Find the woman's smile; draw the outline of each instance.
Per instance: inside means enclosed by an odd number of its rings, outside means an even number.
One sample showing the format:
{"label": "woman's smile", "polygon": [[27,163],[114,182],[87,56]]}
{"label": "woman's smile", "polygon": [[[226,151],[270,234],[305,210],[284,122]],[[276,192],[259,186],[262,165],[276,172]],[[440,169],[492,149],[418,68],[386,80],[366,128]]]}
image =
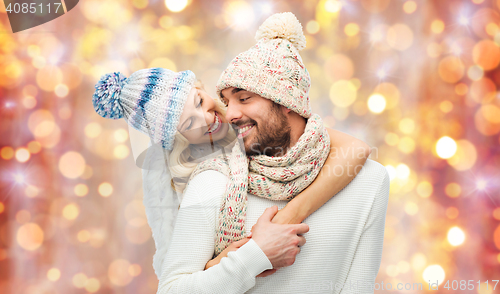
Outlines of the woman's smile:
{"label": "woman's smile", "polygon": [[222,125],[222,121],[220,117],[219,116],[218,112],[215,111],[214,114],[214,121],[211,125],[207,131],[204,135],[211,135],[215,134],[220,130]]}

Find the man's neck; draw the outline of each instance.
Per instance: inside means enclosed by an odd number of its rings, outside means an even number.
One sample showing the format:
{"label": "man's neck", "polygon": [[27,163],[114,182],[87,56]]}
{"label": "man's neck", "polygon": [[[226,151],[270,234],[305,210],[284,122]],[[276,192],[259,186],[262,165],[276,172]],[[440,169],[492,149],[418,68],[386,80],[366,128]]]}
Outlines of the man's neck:
{"label": "man's neck", "polygon": [[291,128],[290,139],[290,147],[293,147],[298,141],[301,135],[304,133],[307,122],[307,120],[298,114],[294,112],[290,112],[289,115],[289,123]]}

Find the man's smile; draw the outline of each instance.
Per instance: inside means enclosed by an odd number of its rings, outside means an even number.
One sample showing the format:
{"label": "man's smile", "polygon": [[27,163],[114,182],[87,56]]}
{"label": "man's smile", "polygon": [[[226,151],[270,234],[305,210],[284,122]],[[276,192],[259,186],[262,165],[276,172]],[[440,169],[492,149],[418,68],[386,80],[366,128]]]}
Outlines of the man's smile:
{"label": "man's smile", "polygon": [[238,137],[241,138],[242,138],[248,135],[253,129],[255,125],[253,124],[247,124],[238,128]]}

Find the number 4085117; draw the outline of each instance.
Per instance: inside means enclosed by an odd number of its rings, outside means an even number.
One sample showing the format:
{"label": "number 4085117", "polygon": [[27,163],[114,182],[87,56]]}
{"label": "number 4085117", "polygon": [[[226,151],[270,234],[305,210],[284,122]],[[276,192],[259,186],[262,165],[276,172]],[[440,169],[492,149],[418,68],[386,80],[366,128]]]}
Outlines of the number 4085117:
{"label": "number 4085117", "polygon": [[26,13],[38,13],[43,15],[44,11],[49,14],[51,13],[51,4],[58,7],[53,7],[53,9],[54,13],[58,13],[58,11],[61,5],[61,3],[49,3],[45,5],[44,6],[41,2],[38,6],[36,3],[21,3],[23,4],[17,3],[8,3],[10,4],[6,7],[6,11],[9,13],[13,13],[17,14],[21,13],[25,14]]}
{"label": "number 4085117", "polygon": [[491,281],[496,283],[489,285],[488,280],[482,283],[479,281],[474,282],[474,280],[459,280],[461,281],[455,280],[447,280],[447,281],[443,287],[444,288],[448,290],[452,289],[453,290],[466,290],[466,289],[470,290],[474,290],[474,284],[477,283],[477,289],[480,290],[481,286],[486,288],[486,290],[489,290],[489,288],[493,288],[494,291],[499,281],[500,280],[493,280]]}

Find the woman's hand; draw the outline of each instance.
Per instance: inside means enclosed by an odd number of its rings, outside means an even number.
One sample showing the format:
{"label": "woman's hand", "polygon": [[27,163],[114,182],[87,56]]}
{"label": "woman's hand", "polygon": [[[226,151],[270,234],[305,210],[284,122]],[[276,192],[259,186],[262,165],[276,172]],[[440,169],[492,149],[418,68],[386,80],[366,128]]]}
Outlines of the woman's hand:
{"label": "woman's hand", "polygon": [[[227,257],[227,254],[231,251],[235,251],[246,243],[251,239],[251,232],[250,232],[247,237],[240,240],[232,243],[218,255],[218,256],[211,260],[206,263],[205,270],[219,263],[223,257]],[[272,270],[267,270],[256,276],[259,277],[265,277],[270,275],[276,272],[277,269],[270,269]]]}
{"label": "woman's hand", "polygon": [[205,270],[219,263],[220,261],[223,257],[227,257],[228,252],[233,251],[235,251],[249,241],[250,240],[249,236],[238,241],[232,243],[218,255],[218,256],[211,260],[206,263]]}
{"label": "woman's hand", "polygon": [[287,205],[282,209],[278,211],[271,221],[272,223],[281,224],[300,224],[305,218],[306,211],[302,211],[298,208],[292,205]]}

